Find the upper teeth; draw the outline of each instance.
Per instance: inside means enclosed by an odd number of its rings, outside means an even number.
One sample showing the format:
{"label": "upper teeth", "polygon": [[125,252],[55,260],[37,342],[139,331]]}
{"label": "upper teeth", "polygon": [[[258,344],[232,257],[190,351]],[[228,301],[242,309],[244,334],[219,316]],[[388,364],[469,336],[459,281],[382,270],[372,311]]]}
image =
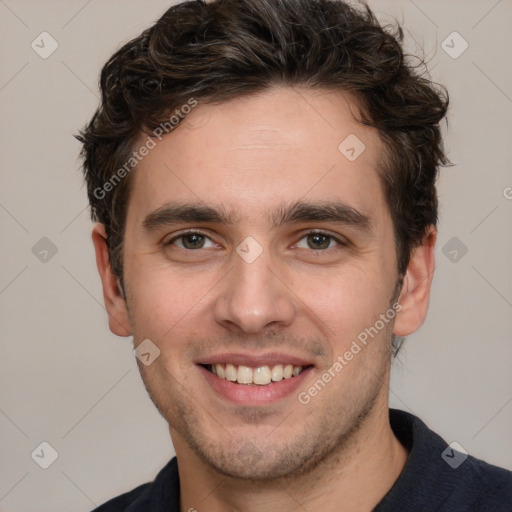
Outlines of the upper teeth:
{"label": "upper teeth", "polygon": [[256,368],[252,368],[247,366],[241,365],[237,365],[229,364],[215,364],[209,366],[210,370],[219,377],[227,380],[241,384],[248,384],[267,385],[273,381],[275,382],[296,376],[303,370],[303,366],[294,366],[290,364],[287,365],[279,364],[272,367],[266,366],[261,366]]}

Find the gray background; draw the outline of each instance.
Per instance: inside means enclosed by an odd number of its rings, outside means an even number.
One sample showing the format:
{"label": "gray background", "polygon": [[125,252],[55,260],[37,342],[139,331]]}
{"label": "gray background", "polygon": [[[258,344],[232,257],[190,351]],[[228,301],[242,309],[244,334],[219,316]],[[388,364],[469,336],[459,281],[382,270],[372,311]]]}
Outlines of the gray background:
{"label": "gray background", "polygon": [[[1,191],[0,196],[1,259],[0,274],[1,339],[0,373],[0,511],[87,511],[109,498],[153,478],[173,453],[166,425],[146,395],[133,357],[130,339],[117,338],[109,332],[90,238],[91,224],[77,156],[79,145],[72,136],[91,116],[97,104],[97,80],[101,66],[115,49],[159,18],[169,3],[162,1],[50,1],[0,0],[1,67],[0,90]],[[385,1],[369,2],[385,21],[395,16],[406,24],[410,49],[416,52],[423,47],[431,63],[432,77],[449,88],[452,102],[447,137],[448,154],[456,166],[442,170],[439,185],[441,216],[437,253],[437,265],[428,320],[417,333],[409,337],[394,366],[390,394],[392,405],[416,413],[449,442],[456,441],[471,454],[512,469],[512,384],[511,380],[512,278],[510,259],[512,243],[512,128],[512,97],[510,60],[512,9],[511,1]],[[40,468],[30,455],[45,440],[58,452],[58,459],[47,469]],[[470,45],[457,59],[448,55],[441,45],[454,30]],[[43,47],[39,35],[46,30],[58,42],[58,49],[45,60],[31,48],[32,40]],[[462,40],[448,38],[452,53],[461,51]],[[48,246],[47,237],[58,251],[43,253]],[[45,51],[51,48],[49,39],[45,39]]]}

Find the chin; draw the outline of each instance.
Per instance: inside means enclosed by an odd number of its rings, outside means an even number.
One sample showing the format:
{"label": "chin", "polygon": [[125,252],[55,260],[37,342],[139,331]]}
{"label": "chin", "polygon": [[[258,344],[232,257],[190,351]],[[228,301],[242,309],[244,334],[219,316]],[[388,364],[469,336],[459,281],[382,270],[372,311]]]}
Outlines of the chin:
{"label": "chin", "polygon": [[207,442],[204,437],[198,442],[198,437],[187,439],[189,446],[204,463],[218,473],[231,478],[242,480],[263,482],[290,477],[296,477],[310,472],[333,451],[332,440],[318,439],[316,444],[311,442],[311,435],[305,432],[292,442],[282,441],[270,444],[267,438],[250,440],[241,438],[224,440],[224,442]]}
{"label": "chin", "polygon": [[204,461],[219,473],[231,478],[250,481],[258,481],[262,482],[294,476],[301,472],[304,465],[303,460],[292,460],[285,454],[280,460],[276,460],[275,456],[264,454],[257,450],[253,451],[248,451],[230,459],[209,458]]}

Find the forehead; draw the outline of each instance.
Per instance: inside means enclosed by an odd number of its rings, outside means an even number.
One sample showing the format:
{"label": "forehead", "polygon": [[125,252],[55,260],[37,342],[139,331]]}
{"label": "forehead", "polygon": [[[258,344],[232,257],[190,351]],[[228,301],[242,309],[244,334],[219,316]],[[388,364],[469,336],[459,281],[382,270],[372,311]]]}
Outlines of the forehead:
{"label": "forehead", "polygon": [[374,129],[361,125],[357,120],[358,110],[356,98],[346,93],[282,87],[268,90],[261,94],[237,98],[220,104],[198,104],[173,132],[163,137],[139,164],[133,174],[128,221],[132,215],[139,217],[171,201],[192,202],[221,205],[226,209],[236,211],[254,220],[280,203],[290,203],[298,201],[342,201],[360,210],[374,212],[376,217],[385,206],[378,169],[383,153],[382,141]]}

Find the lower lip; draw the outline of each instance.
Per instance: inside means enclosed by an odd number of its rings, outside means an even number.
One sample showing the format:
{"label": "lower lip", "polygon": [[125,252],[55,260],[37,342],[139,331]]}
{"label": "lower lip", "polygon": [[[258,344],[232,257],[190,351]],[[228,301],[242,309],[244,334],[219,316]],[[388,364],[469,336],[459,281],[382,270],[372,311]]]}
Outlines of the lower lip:
{"label": "lower lip", "polygon": [[275,402],[292,394],[304,381],[309,373],[313,368],[309,367],[304,370],[297,376],[286,379],[266,385],[246,385],[240,384],[226,380],[215,375],[205,368],[198,365],[199,369],[208,383],[214,390],[217,394],[230,401],[238,404],[249,405],[260,405]]}

